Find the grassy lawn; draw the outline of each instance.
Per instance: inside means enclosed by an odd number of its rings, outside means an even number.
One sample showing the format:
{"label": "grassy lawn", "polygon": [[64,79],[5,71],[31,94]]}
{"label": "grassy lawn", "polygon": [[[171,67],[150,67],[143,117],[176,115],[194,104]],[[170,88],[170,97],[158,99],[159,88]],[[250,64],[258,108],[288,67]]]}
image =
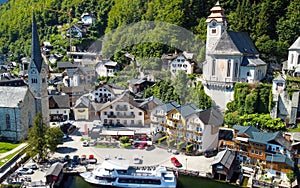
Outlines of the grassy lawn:
{"label": "grassy lawn", "polygon": [[3,158],[0,158],[0,166],[1,166],[8,161],[15,155],[19,152],[21,151],[17,151],[13,153],[12,153],[9,155]]}
{"label": "grassy lawn", "polygon": [[4,142],[0,142],[0,153],[4,153],[9,151],[15,148],[21,144],[15,144]]}

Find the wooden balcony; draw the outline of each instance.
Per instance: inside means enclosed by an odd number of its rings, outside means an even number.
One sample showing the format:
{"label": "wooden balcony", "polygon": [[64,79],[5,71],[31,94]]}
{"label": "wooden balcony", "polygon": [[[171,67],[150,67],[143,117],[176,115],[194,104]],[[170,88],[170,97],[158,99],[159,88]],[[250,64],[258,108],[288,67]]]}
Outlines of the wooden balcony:
{"label": "wooden balcony", "polygon": [[133,114],[124,114],[126,115],[122,114],[117,114],[117,118],[135,118],[135,115]]}

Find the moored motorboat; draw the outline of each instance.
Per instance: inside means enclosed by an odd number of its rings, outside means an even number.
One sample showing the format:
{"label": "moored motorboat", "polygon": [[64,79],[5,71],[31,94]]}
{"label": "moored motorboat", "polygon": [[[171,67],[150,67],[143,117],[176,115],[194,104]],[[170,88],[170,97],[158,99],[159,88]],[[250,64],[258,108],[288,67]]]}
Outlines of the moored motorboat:
{"label": "moored motorboat", "polygon": [[177,184],[177,180],[175,174],[171,171],[167,170],[165,167],[159,166],[138,167],[130,166],[128,161],[120,160],[106,160],[98,167],[94,170],[90,172],[84,172],[79,175],[86,181],[92,184],[101,185],[111,186],[116,187],[130,187],[135,188],[133,187],[154,188],[175,188]]}

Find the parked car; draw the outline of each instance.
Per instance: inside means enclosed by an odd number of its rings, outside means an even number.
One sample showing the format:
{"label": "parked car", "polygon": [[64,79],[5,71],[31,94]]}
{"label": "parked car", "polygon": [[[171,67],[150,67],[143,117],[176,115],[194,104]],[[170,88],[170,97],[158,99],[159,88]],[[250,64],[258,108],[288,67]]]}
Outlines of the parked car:
{"label": "parked car", "polygon": [[95,146],[96,144],[96,140],[92,140],[89,142],[89,146]]}
{"label": "parked car", "polygon": [[212,157],[217,155],[218,151],[217,149],[208,149],[210,150],[206,150],[204,153],[204,156],[208,158]]}
{"label": "parked car", "polygon": [[182,167],[182,165],[178,160],[176,157],[172,157],[171,159],[171,163],[176,167]]}
{"label": "parked car", "polygon": [[33,174],[34,173],[32,169],[28,168],[23,168],[19,170],[16,172],[19,174]]}
{"label": "parked car", "polygon": [[33,170],[37,170],[38,168],[37,164],[33,163],[29,163],[31,164],[27,164],[26,167]]}
{"label": "parked car", "polygon": [[74,165],[78,165],[79,163],[79,156],[78,155],[74,155],[72,161],[73,166]]}
{"label": "parked car", "polygon": [[84,140],[82,144],[83,147],[85,147],[89,146],[89,142],[85,140]]}
{"label": "parked car", "polygon": [[87,164],[87,160],[86,155],[82,155],[80,161],[81,166],[82,165],[86,165]]}
{"label": "parked car", "polygon": [[141,143],[140,143],[138,147],[138,149],[144,149],[147,145],[147,143],[145,142]]}
{"label": "parked car", "polygon": [[65,162],[69,162],[70,160],[70,156],[69,155],[65,155],[64,159],[62,160]]}

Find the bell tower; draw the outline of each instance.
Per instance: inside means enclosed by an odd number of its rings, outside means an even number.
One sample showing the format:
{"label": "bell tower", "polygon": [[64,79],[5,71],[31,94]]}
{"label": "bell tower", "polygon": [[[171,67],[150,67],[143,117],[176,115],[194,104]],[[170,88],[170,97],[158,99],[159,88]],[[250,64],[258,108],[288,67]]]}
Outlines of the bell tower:
{"label": "bell tower", "polygon": [[207,26],[207,30],[206,49],[206,58],[207,56],[207,55],[213,48],[216,43],[220,38],[222,34],[227,28],[227,22],[226,17],[224,14],[224,10],[220,5],[219,0],[214,7],[210,10],[211,12],[211,13],[206,20]]}
{"label": "bell tower", "polygon": [[43,117],[43,122],[46,124],[50,123],[49,122],[49,105],[48,101],[47,82],[48,67],[47,66],[44,62],[41,53],[40,43],[38,34],[37,25],[35,17],[33,12],[32,19],[32,36],[31,59],[28,72],[28,82],[29,88],[33,94],[35,98],[36,108],[36,112],[41,112]]}

